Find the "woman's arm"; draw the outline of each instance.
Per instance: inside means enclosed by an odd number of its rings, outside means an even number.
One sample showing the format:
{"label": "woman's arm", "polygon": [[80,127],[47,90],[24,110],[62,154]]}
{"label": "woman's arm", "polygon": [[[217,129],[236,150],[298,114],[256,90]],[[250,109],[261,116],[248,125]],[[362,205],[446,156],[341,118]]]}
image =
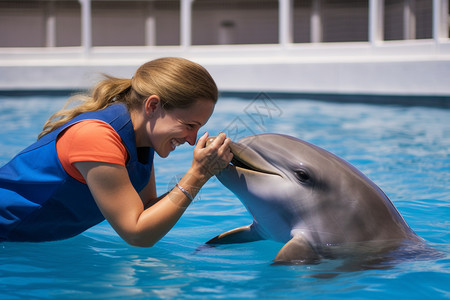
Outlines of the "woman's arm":
{"label": "woman's arm", "polygon": [[[141,193],[142,197],[151,197],[152,199],[142,199],[133,187],[129,179],[128,173],[125,167],[114,164],[95,162],[78,162],[74,164],[85,179],[100,210],[111,225],[122,238],[131,245],[146,247],[154,245],[159,240],[173,227],[189,205],[191,201],[179,188],[175,188],[158,200],[156,200],[156,190],[154,182],[154,174],[152,170],[153,178]],[[194,197],[209,178],[219,171],[231,161],[232,155],[229,149],[229,139],[225,139],[225,135],[221,134],[211,145],[205,147],[207,134],[200,138],[194,150],[194,159],[191,167],[178,184]],[[148,208],[144,210],[144,203],[149,204]]]}
{"label": "woman's arm", "polygon": [[139,195],[144,206],[144,209],[146,209],[154,204],[166,195],[167,193],[159,197],[157,196],[156,185],[154,167],[153,165],[150,178],[148,183],[144,189],[139,193]]}

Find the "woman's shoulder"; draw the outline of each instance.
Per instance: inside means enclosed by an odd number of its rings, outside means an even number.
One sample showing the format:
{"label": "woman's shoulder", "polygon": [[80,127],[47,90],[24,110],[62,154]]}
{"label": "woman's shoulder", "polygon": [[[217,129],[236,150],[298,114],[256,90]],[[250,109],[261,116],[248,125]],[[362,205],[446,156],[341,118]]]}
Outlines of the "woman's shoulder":
{"label": "woman's shoulder", "polygon": [[124,166],[128,156],[127,151],[119,135],[108,123],[97,120],[84,120],[74,124],[65,130],[59,137],[56,145],[58,156],[63,167],[67,173],[78,180],[84,183],[84,180],[73,164],[82,161],[94,161],[118,164]]}
{"label": "woman's shoulder", "polygon": [[58,140],[58,142],[64,142],[71,150],[78,149],[84,149],[85,151],[108,152],[113,148],[120,148],[122,152],[126,152],[120,136],[108,123],[98,120],[84,120],[74,124],[65,130]]}
{"label": "woman's shoulder", "polygon": [[115,131],[111,125],[106,122],[101,120],[91,119],[87,119],[75,123],[70,126],[66,129],[66,131],[79,132],[90,134],[88,133],[93,130],[95,132],[94,133],[98,131],[106,132],[111,131],[115,132]]}

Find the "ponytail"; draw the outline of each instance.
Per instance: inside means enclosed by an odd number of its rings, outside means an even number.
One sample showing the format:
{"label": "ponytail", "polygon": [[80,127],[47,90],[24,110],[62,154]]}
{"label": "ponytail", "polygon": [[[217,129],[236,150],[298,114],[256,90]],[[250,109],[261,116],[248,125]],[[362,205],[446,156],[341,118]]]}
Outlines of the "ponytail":
{"label": "ponytail", "polygon": [[[131,87],[131,79],[124,79],[116,78],[106,75],[105,74],[105,79],[98,83],[91,92],[92,96],[81,94],[77,94],[69,98],[64,107],[49,118],[44,125],[41,133],[39,134],[38,139],[58,128],[82,113],[97,111],[105,108],[119,99],[125,97],[124,94],[128,93]],[[81,103],[78,105],[74,104],[76,103]]]}

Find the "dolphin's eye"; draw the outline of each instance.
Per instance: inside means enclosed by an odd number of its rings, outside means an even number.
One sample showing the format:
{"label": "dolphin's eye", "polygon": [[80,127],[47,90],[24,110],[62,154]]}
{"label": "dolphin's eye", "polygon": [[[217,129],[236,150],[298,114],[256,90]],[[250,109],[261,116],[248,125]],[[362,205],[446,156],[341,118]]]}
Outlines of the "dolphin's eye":
{"label": "dolphin's eye", "polygon": [[303,182],[307,182],[310,178],[309,174],[304,170],[296,170],[295,172],[296,176],[299,180],[299,181]]}

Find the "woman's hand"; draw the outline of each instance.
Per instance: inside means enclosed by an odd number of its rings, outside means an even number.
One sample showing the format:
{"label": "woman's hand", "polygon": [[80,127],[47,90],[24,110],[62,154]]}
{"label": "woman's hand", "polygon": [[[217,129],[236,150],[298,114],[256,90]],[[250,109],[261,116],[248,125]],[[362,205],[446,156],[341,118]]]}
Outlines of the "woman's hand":
{"label": "woman's hand", "polygon": [[192,166],[190,170],[196,177],[203,179],[205,183],[210,178],[218,173],[230,163],[233,157],[230,148],[230,138],[227,138],[225,133],[221,133],[207,146],[208,133],[206,133],[201,137],[200,137],[194,150]]}

